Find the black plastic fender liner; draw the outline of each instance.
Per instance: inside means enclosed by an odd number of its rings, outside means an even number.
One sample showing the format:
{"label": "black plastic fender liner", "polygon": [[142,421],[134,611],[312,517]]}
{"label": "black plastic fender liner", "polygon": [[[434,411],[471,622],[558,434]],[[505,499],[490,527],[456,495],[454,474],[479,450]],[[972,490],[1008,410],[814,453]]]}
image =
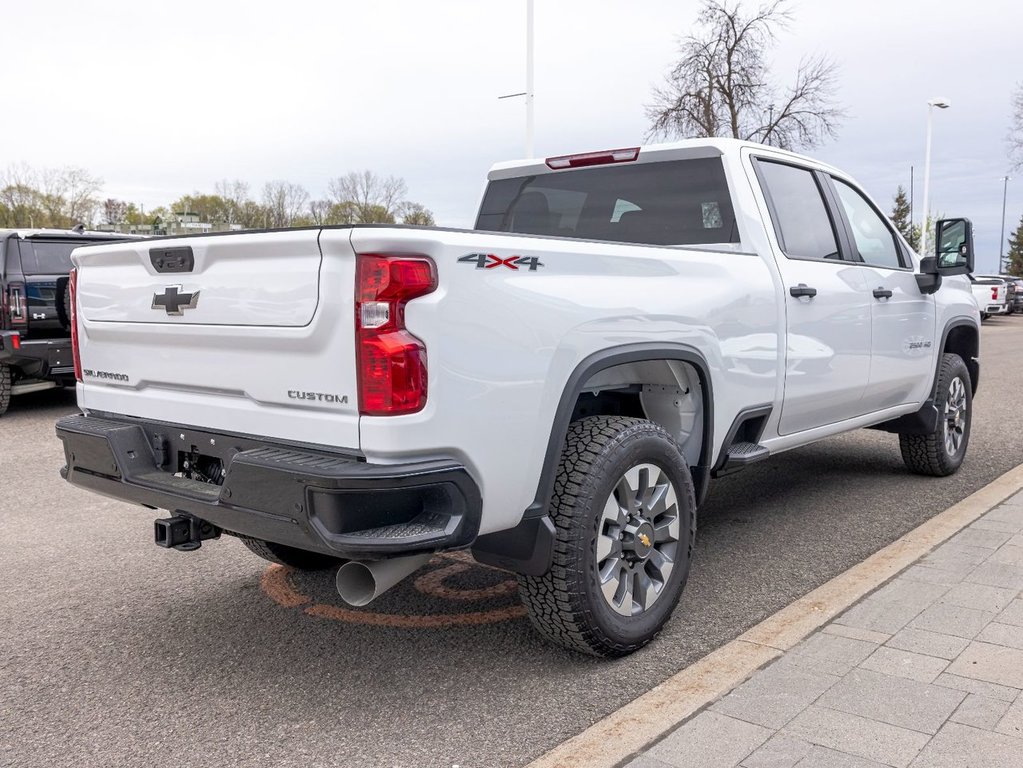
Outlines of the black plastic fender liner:
{"label": "black plastic fender liner", "polygon": [[[936,384],[941,366],[941,355],[948,351],[946,348],[952,331],[960,327],[966,327],[972,329],[976,342],[976,355],[970,355],[962,356],[970,375],[974,396],[979,388],[980,370],[979,350],[980,346],[980,328],[970,320],[962,317],[950,320],[943,330],[935,367],[934,380]],[[952,351],[958,354],[954,349]]]}
{"label": "black plastic fender liner", "polygon": [[710,367],[704,355],[694,347],[679,343],[635,343],[596,352],[584,359],[569,377],[557,408],[534,501],[526,510],[523,517],[528,518],[544,515],[552,492],[560,454],[567,435],[573,409],[586,381],[601,370],[624,364],[648,361],[676,361],[691,364],[697,371],[700,384],[704,410],[703,431],[700,461],[693,474],[698,505],[706,494],[713,449],[713,390],[709,372]]}

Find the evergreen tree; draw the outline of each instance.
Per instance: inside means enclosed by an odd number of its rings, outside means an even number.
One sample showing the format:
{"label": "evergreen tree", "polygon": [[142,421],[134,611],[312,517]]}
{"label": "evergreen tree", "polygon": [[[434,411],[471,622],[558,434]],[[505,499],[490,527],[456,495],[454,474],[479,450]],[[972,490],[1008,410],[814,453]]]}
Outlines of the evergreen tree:
{"label": "evergreen tree", "polygon": [[1020,224],[1010,236],[1008,242],[1009,249],[1006,257],[1008,273],[1017,276],[1023,276],[1023,217],[1021,217]]}
{"label": "evergreen tree", "polygon": [[916,249],[919,237],[918,228],[913,226],[910,216],[911,212],[905,190],[900,184],[894,199],[894,206],[890,218],[894,225],[912,247]]}

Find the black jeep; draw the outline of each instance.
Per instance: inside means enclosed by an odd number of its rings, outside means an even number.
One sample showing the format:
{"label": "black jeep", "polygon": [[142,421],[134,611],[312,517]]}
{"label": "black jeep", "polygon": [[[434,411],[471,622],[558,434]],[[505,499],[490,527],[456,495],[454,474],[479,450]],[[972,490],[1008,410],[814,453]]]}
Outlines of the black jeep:
{"label": "black jeep", "polygon": [[124,235],[72,230],[0,230],[0,416],[7,411],[11,395],[60,386],[73,385],[75,381],[70,332],[69,279],[72,251],[81,245],[125,239]]}

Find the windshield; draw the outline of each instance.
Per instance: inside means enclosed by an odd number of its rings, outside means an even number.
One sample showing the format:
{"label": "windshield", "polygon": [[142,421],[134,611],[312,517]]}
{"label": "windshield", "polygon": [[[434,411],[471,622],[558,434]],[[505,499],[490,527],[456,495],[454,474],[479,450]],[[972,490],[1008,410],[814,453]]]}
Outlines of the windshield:
{"label": "windshield", "polygon": [[716,244],[739,243],[739,237],[721,158],[694,159],[578,169],[547,174],[493,181],[488,185],[476,224],[478,230],[580,238],[655,245]]}

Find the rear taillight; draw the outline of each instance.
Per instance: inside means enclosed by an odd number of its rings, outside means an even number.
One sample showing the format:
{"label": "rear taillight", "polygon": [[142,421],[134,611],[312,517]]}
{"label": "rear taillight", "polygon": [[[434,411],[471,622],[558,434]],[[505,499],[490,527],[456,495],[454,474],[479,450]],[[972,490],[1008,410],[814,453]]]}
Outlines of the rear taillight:
{"label": "rear taillight", "polygon": [[77,268],[72,268],[69,278],[69,316],[75,377],[78,382],[83,382],[83,374],[80,354],[77,313]]}
{"label": "rear taillight", "polygon": [[998,287],[996,286],[992,286],[991,289],[991,298],[993,301],[998,299]]}
{"label": "rear taillight", "polygon": [[6,304],[7,304],[10,322],[12,326],[22,326],[27,325],[27,303],[24,283],[18,282],[11,282],[8,287]]}
{"label": "rear taillight", "polygon": [[425,407],[427,395],[427,365],[425,344],[405,329],[405,307],[408,301],[434,291],[437,286],[436,267],[430,258],[366,254],[357,256],[356,285],[356,323],[360,410],[360,414],[377,416],[413,413]]}

